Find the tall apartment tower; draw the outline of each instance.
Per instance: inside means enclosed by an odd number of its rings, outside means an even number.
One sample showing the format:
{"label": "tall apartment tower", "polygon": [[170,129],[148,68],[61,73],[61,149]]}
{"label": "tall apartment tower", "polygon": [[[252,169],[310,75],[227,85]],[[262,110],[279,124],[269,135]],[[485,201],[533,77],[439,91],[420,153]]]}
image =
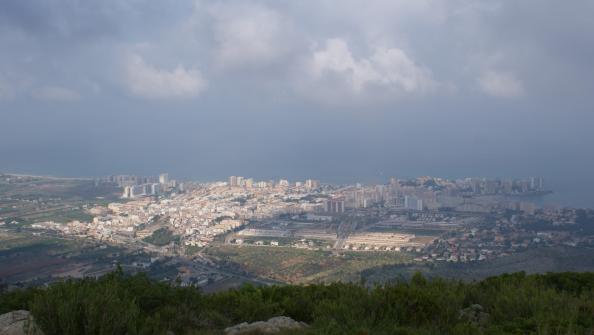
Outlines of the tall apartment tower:
{"label": "tall apartment tower", "polygon": [[330,199],[325,202],[325,211],[329,213],[344,213],[345,209],[344,200],[342,199]]}
{"label": "tall apartment tower", "polygon": [[125,186],[124,189],[124,191],[122,195],[122,198],[130,198],[131,196],[131,186]]}
{"label": "tall apartment tower", "polygon": [[408,196],[408,194],[405,198],[404,205],[405,209],[407,209],[421,211],[423,210],[423,200],[413,196]]}
{"label": "tall apartment tower", "polygon": [[310,189],[315,189],[319,187],[319,180],[307,179],[305,183],[306,188]]}
{"label": "tall apartment tower", "polygon": [[531,177],[530,180],[530,188],[533,190],[537,190],[539,191],[544,189],[544,181],[542,177]]}
{"label": "tall apartment tower", "polygon": [[167,173],[163,173],[159,175],[159,183],[162,184],[167,184],[169,181],[168,175]]}

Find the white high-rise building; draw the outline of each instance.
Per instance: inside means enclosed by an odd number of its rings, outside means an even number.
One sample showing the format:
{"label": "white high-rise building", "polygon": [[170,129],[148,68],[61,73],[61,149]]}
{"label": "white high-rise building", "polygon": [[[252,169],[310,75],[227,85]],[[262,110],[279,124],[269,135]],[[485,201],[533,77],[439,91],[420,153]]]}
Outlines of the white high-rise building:
{"label": "white high-rise building", "polygon": [[156,183],[152,183],[154,184],[150,184],[150,194],[155,195],[156,195],[160,194],[161,190],[161,185]]}
{"label": "white high-rise building", "polygon": [[147,191],[146,193],[147,189],[146,184],[142,184],[144,185],[135,185],[130,187],[130,198],[133,198],[146,195]]}
{"label": "white high-rise building", "polygon": [[159,175],[159,183],[162,184],[168,184],[169,180],[168,173],[163,173]]}
{"label": "white high-rise building", "polygon": [[530,180],[530,189],[540,191],[538,190],[543,190],[544,186],[544,182],[542,177],[531,177]]}
{"label": "white high-rise building", "polygon": [[405,199],[404,204],[405,209],[415,210],[422,211],[423,209],[423,200],[417,198],[413,196],[410,196],[406,195],[404,201]]}
{"label": "white high-rise building", "polygon": [[126,186],[124,187],[124,191],[122,197],[123,198],[130,198],[131,196],[131,186]]}
{"label": "white high-rise building", "polygon": [[330,199],[325,202],[325,211],[328,213],[344,213],[345,209],[344,199]]}
{"label": "white high-rise building", "polygon": [[319,187],[319,180],[307,179],[305,183],[306,188],[310,189],[315,189]]}

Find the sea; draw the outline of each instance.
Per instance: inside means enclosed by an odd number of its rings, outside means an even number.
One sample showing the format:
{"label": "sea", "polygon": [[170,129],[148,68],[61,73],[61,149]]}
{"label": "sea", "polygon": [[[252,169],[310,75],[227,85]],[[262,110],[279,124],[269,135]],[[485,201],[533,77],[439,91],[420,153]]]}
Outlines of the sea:
{"label": "sea", "polygon": [[594,209],[594,180],[584,179],[577,179],[568,177],[566,178],[551,179],[545,180],[545,188],[552,191],[552,193],[534,199],[535,203],[542,205],[547,205],[549,204],[564,207],[587,208]]}

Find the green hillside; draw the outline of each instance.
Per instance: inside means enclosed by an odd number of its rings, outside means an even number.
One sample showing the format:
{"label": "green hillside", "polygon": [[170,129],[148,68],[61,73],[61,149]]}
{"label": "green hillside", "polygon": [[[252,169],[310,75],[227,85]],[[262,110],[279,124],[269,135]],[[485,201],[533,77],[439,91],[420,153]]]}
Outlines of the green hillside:
{"label": "green hillside", "polygon": [[246,321],[266,320],[272,316],[283,315],[312,325],[302,334],[591,334],[594,329],[594,273],[555,273],[541,275],[509,274],[469,283],[439,279],[427,279],[418,273],[409,281],[400,281],[370,288],[362,284],[336,283],[327,285],[247,287],[207,295],[192,287],[178,287],[152,281],[144,275],[126,276],[120,270],[98,279],[74,280],[57,283],[45,288],[34,288],[0,293],[0,313],[18,309],[30,310],[46,335],[61,334],[165,334],[169,331],[175,334],[222,334],[225,327]]}

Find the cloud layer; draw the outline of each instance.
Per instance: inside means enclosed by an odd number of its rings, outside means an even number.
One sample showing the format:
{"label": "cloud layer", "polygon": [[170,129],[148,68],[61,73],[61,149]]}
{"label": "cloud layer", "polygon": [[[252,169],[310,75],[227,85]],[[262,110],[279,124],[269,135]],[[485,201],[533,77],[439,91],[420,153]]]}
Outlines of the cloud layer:
{"label": "cloud layer", "polygon": [[486,93],[495,97],[510,98],[519,97],[524,94],[524,88],[522,82],[515,77],[512,73],[489,70],[484,73],[479,79],[480,88]]}
{"label": "cloud layer", "polygon": [[[247,2],[243,4],[218,4],[206,7],[212,23],[213,38],[215,42],[214,56],[216,64],[226,68],[230,68],[246,66],[267,66],[288,56],[292,50],[291,31],[287,22],[288,18],[284,16],[279,12],[262,5]],[[202,6],[195,9],[201,10]]]}
{"label": "cloud layer", "polygon": [[[314,101],[322,105],[357,101],[363,104],[387,104],[409,99],[424,99],[446,95],[468,96],[481,94],[500,99],[521,98],[553,91],[559,82],[543,76],[542,69],[565,69],[563,76],[577,86],[588,87],[593,85],[587,58],[579,55],[593,54],[592,25],[583,13],[594,6],[585,0],[579,0],[560,9],[558,4],[550,0],[544,5],[533,0],[517,4],[498,0],[485,4],[466,0],[376,1],[367,5],[355,0],[329,1],[272,2],[263,0],[236,1],[184,0],[171,4],[160,4],[146,0],[100,1],[79,2],[52,0],[41,4],[28,0],[3,2],[0,6],[0,47],[7,52],[0,56],[0,100],[32,98],[67,102],[124,88],[134,96],[152,99],[191,99],[210,94],[217,95],[223,92],[242,95],[239,84],[251,83],[249,96],[259,95],[264,98],[279,91],[295,101]],[[29,86],[13,84],[20,79],[5,80],[1,75],[9,71],[25,76]],[[80,87],[92,81],[94,89],[76,93],[71,87]],[[570,36],[580,37],[583,43],[575,42],[576,53],[571,54]],[[545,20],[556,13],[561,25]],[[145,49],[138,49],[137,45],[150,45]]]}
{"label": "cloud layer", "polygon": [[347,88],[351,93],[359,95],[370,89],[384,87],[399,95],[426,92],[436,85],[429,71],[416,65],[402,50],[395,48],[377,48],[368,58],[355,59],[346,42],[341,39],[328,39],[323,48],[315,51],[312,57],[309,69],[314,80],[322,80],[327,76],[332,76]]}
{"label": "cloud layer", "polygon": [[125,66],[126,76],[126,82],[131,92],[136,95],[143,97],[160,99],[171,98],[189,98],[198,96],[207,86],[206,82],[199,71],[195,69],[187,69],[182,65],[178,65],[174,68],[170,70],[164,69],[160,69],[147,63],[142,57],[136,54],[133,54],[129,56]]}

